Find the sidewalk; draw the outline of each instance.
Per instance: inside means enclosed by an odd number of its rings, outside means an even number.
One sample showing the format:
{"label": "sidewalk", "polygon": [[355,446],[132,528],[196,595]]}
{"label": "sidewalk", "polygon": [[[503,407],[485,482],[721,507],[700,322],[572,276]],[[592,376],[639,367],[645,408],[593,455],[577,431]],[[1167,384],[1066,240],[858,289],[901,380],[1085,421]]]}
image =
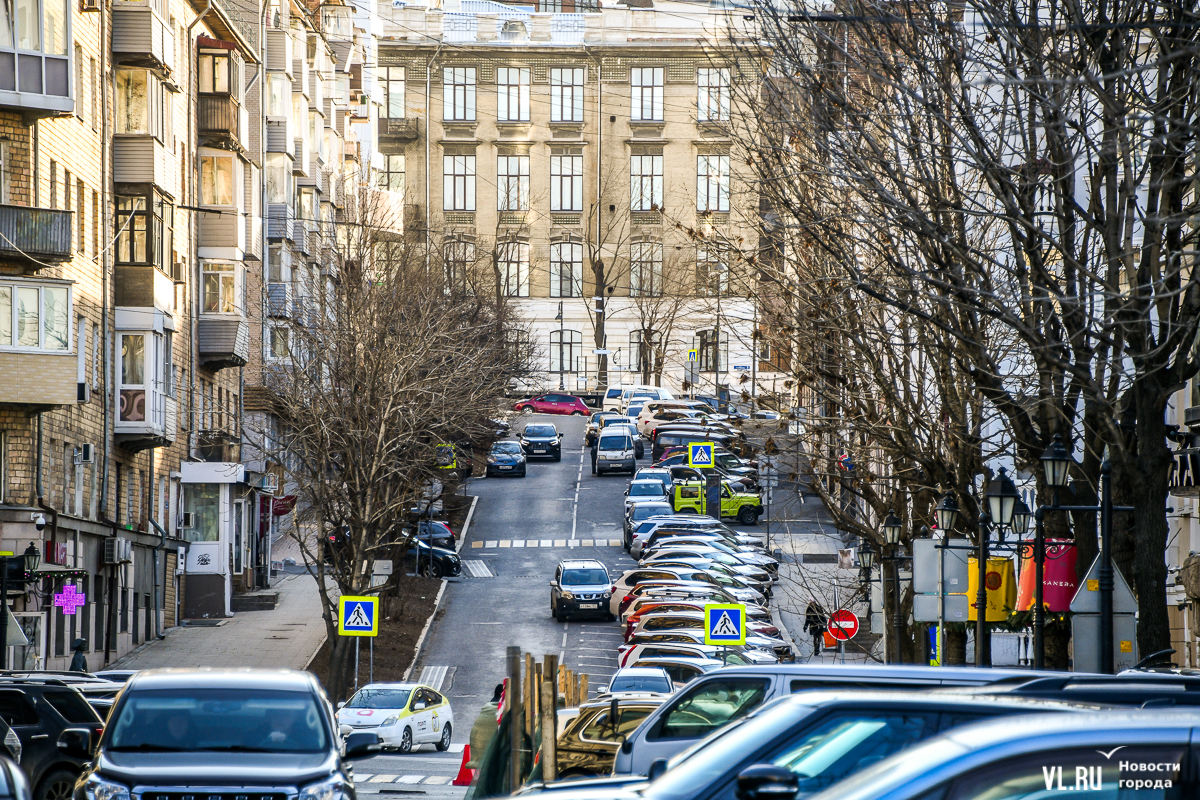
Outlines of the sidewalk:
{"label": "sidewalk", "polygon": [[111,669],[145,669],[167,667],[254,667],[303,669],[325,640],[326,634],[316,582],[309,574],[281,574],[271,589],[280,593],[276,609],[269,611],[240,612],[212,627],[186,626],[169,629],[164,640],[150,642],[111,664]]}

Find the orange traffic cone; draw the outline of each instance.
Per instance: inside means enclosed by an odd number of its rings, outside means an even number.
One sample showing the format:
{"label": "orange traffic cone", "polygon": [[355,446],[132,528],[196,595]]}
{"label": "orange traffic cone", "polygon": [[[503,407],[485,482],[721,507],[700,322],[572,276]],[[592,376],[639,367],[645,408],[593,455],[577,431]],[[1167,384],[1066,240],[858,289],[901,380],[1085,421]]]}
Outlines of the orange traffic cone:
{"label": "orange traffic cone", "polygon": [[474,777],[475,770],[466,766],[470,760],[470,744],[464,746],[463,758],[459,773],[452,782],[452,786],[461,787],[470,786]]}

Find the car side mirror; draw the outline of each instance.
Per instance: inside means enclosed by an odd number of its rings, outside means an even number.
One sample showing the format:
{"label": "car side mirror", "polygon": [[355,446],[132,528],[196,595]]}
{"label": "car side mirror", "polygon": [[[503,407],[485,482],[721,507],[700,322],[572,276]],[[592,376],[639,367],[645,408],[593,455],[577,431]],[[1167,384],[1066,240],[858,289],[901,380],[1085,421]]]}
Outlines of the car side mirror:
{"label": "car side mirror", "polygon": [[423,701],[419,701],[412,706],[414,711],[424,710],[428,705]]}
{"label": "car side mirror", "polygon": [[738,774],[736,796],[740,800],[786,800],[795,797],[799,790],[798,778],[796,774],[785,768],[769,764],[757,764],[744,769]]}
{"label": "car side mirror", "polygon": [[369,755],[370,749],[379,744],[379,738],[377,734],[364,732],[356,732],[347,736],[345,743],[345,757],[350,758],[363,757]]}
{"label": "car side mirror", "polygon": [[339,701],[336,705],[337,710],[339,710],[339,711],[345,707],[346,703],[345,701]]}
{"label": "car side mirror", "polygon": [[663,758],[660,758],[653,761],[650,766],[647,773],[647,779],[650,781],[654,781],[664,773],[667,771],[667,759]]}
{"label": "car side mirror", "polygon": [[85,759],[90,759],[92,755],[92,733],[89,729],[79,728],[69,728],[62,731],[57,741],[57,747],[65,755],[72,758]]}
{"label": "car side mirror", "polygon": [[560,432],[557,434],[559,439],[561,439],[564,437],[564,433],[562,432]]}

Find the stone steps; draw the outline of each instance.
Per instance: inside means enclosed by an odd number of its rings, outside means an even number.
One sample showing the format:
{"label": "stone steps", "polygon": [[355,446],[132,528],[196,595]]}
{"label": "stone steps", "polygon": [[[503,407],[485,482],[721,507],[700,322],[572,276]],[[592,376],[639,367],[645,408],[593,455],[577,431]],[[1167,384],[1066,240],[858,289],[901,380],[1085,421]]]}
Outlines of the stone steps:
{"label": "stone steps", "polygon": [[271,591],[263,591],[241,594],[234,594],[231,599],[231,608],[232,612],[270,611],[275,609],[278,603],[279,593]]}

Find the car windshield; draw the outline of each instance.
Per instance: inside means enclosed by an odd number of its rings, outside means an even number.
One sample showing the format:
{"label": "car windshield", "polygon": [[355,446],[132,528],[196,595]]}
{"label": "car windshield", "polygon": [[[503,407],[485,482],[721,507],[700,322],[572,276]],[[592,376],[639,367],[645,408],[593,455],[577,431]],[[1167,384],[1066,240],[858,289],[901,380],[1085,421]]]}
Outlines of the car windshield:
{"label": "car windshield", "polygon": [[527,426],[524,430],[525,437],[557,437],[557,430],[551,425],[535,425]]}
{"label": "car windshield", "polygon": [[519,443],[513,442],[497,442],[492,447],[492,453],[518,454],[522,451]]}
{"label": "car windshield", "polygon": [[632,675],[628,676],[616,676],[609,685],[609,693],[624,692],[655,692],[670,693],[673,687],[670,680],[665,675]]}
{"label": "car windshield", "polygon": [[592,586],[606,584],[610,581],[605,570],[596,568],[587,569],[572,569],[564,571],[560,584],[566,586]]}
{"label": "car windshield", "polygon": [[115,751],[161,751],[322,752],[333,746],[317,699],[308,692],[255,689],[202,689],[186,688],[137,690],[126,695],[115,720],[109,720],[108,749]]}
{"label": "car windshield", "polygon": [[604,436],[599,441],[599,449],[606,450],[615,450],[630,449],[632,445],[628,436]]}
{"label": "car windshield", "polygon": [[633,520],[640,521],[654,515],[661,514],[664,509],[658,504],[649,504],[635,507],[631,515]]}
{"label": "car windshield", "polygon": [[630,496],[661,496],[663,493],[663,484],[660,482],[645,484],[635,484],[630,487]]}
{"label": "car windshield", "polygon": [[411,689],[385,688],[364,688],[355,694],[344,708],[381,709],[401,709],[405,707],[411,693]]}

